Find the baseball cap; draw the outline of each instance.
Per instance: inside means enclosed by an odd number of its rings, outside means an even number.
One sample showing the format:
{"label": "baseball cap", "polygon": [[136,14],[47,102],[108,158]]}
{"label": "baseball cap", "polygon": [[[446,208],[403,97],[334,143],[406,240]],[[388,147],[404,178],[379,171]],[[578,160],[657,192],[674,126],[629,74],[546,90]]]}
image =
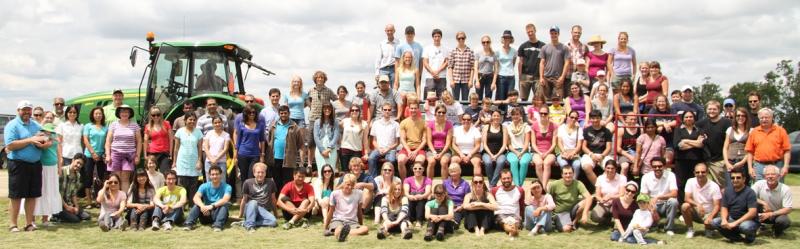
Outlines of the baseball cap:
{"label": "baseball cap", "polygon": [[579,59],[576,61],[576,65],[586,65],[586,61],[583,59]]}
{"label": "baseball cap", "polygon": [[723,105],[724,106],[729,105],[733,105],[731,106],[735,105],[735,101],[733,100],[734,99],[728,98],[724,100]]}
{"label": "baseball cap", "polygon": [[639,194],[636,199],[637,203],[639,203],[646,202],[644,203],[650,202],[650,196],[645,194]]}
{"label": "baseball cap", "polygon": [[555,26],[551,26],[549,30],[550,31],[554,31],[558,33],[560,33],[560,31],[559,27],[554,25]]}
{"label": "baseball cap", "polygon": [[686,85],[682,87],[682,92],[688,91],[692,91],[693,93],[693,88],[691,86],[687,85]]}
{"label": "baseball cap", "polygon": [[607,73],[603,70],[598,70],[596,74],[596,76],[605,76],[606,74]]}
{"label": "baseball cap", "polygon": [[51,123],[47,123],[47,124],[42,125],[40,130],[45,131],[51,132],[55,133],[55,125]]}
{"label": "baseball cap", "polygon": [[17,106],[17,110],[25,108],[33,108],[33,106],[30,102],[26,100],[21,100],[23,101],[19,101]]}
{"label": "baseball cap", "polygon": [[113,90],[112,94],[118,94],[116,93],[123,94],[123,91],[120,89],[116,89],[114,90]]}
{"label": "baseball cap", "polygon": [[387,75],[380,75],[379,78],[379,83],[382,82],[387,82],[387,84],[390,80],[389,81],[389,76]]}

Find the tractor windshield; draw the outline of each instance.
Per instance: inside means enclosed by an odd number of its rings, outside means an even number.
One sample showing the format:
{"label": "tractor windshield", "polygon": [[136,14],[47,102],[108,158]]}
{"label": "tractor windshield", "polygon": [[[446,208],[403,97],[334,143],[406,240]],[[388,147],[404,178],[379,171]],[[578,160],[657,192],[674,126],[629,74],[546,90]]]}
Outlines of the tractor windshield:
{"label": "tractor windshield", "polygon": [[185,49],[167,46],[162,46],[151,76],[148,96],[152,96],[151,105],[159,107],[162,111],[166,111],[173,106],[188,97],[188,83],[189,79],[188,75],[189,57]]}
{"label": "tractor windshield", "polygon": [[227,77],[224,55],[219,52],[194,52],[194,74],[195,79],[193,95],[209,92],[219,93],[225,91],[227,83],[226,79]]}

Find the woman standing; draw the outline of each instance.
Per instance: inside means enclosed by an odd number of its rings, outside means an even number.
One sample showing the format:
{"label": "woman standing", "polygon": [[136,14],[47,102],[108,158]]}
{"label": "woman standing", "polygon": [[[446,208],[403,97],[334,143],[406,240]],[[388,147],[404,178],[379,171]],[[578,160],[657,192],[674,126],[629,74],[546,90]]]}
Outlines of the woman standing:
{"label": "woman standing", "polygon": [[[649,62],[645,61],[639,63],[639,68],[638,72],[634,78],[632,82],[634,94],[642,105],[643,107],[646,103],[645,102],[647,98],[647,90],[646,85],[649,78]],[[642,109],[642,113],[646,113],[650,109],[648,108]],[[649,105],[652,106],[652,103]]]}
{"label": "woman standing", "polygon": [[[392,192],[392,186],[396,184],[400,186],[400,193],[402,193],[402,183],[399,177],[394,176],[393,165],[391,162],[385,162],[382,167],[381,175],[375,178],[374,181],[377,186],[376,192],[377,192],[374,198],[374,202],[378,205],[382,203],[382,199]],[[375,225],[381,224],[381,208],[376,208],[375,213]]]}
{"label": "woman standing", "polygon": [[[645,122],[644,133],[637,138],[636,145],[635,161],[631,170],[631,179],[637,178],[652,171],[650,164],[651,160],[656,157],[662,157],[665,153],[667,146],[665,139],[656,133],[658,128],[655,119],[650,119]],[[624,167],[623,163],[622,171],[624,176],[628,169]]]}
{"label": "woman standing", "polygon": [[[350,162],[350,159],[354,157],[360,157],[365,163],[369,154],[369,142],[368,144],[369,128],[367,122],[362,120],[361,109],[356,106],[349,107],[349,117],[344,119],[341,121],[342,133],[340,157],[340,162]],[[343,169],[343,173],[349,171],[349,169]]]}
{"label": "woman standing", "polygon": [[152,200],[155,195],[155,190],[149,180],[147,173],[142,169],[137,169],[135,180],[127,194],[128,198],[127,203],[128,216],[129,224],[136,230],[144,230],[149,223],[148,222],[155,207]]}
{"label": "woman standing", "polygon": [[570,95],[563,101],[566,103],[565,108],[566,113],[570,113],[574,111],[577,113],[578,117],[575,121],[582,127],[585,121],[587,110],[586,102],[585,100],[586,98],[580,87],[573,83],[570,87]]}
{"label": "woman standing", "polygon": [[583,132],[577,121],[579,117],[578,111],[573,110],[567,114],[567,121],[558,128],[556,141],[561,154],[557,157],[557,161],[560,167],[572,166],[574,172],[574,179],[577,179],[581,170],[581,164],[580,160],[581,156],[580,151],[580,146],[583,141]]}
{"label": "woman standing", "polygon": [[337,99],[332,102],[337,123],[337,124],[341,124],[341,121],[349,116],[350,107],[352,106],[351,102],[347,99],[348,91],[345,86],[339,86],[337,89]]}
{"label": "woman standing", "polygon": [[66,120],[57,126],[55,132],[58,137],[58,142],[62,148],[62,165],[67,165],[71,164],[72,158],[77,154],[82,153],[82,134],[83,126],[78,121],[78,112],[75,106],[68,106],[65,111]]}
{"label": "woman standing", "polygon": [[198,188],[197,178],[201,175],[202,167],[202,163],[199,156],[202,150],[202,132],[196,128],[197,118],[193,111],[184,115],[185,127],[180,128],[175,134],[176,144],[175,143],[176,158],[173,162],[172,168],[176,170],[178,178],[178,184],[186,189],[187,196],[194,196]]}
{"label": "woman standing", "polygon": [[105,158],[108,170],[118,175],[121,181],[120,188],[126,190],[129,188],[130,178],[135,166],[138,165],[142,149],[142,139],[139,132],[140,128],[132,119],[134,112],[133,108],[124,104],[116,108],[115,116],[119,119],[109,125],[108,133],[106,137],[105,150],[110,152],[110,156]]}
{"label": "woman standing", "polygon": [[[673,170],[676,177],[678,189],[683,189],[687,180],[693,176],[693,168],[699,163],[704,162],[703,142],[706,138],[705,131],[695,126],[696,114],[692,111],[685,111],[682,116],[682,127],[675,131],[673,142],[673,146],[676,150],[675,157],[676,164]],[[679,200],[683,200],[684,192],[679,190]]]}
{"label": "woman standing", "polygon": [[59,190],[59,181],[60,169],[63,164],[62,157],[62,148],[57,138],[55,131],[55,125],[52,123],[55,118],[55,114],[51,112],[46,112],[44,116],[44,123],[40,129],[48,139],[49,147],[42,149],[41,158],[42,169],[41,174],[41,196],[36,200],[33,214],[37,216],[41,216],[42,221],[42,225],[46,227],[51,226],[49,219],[52,215],[62,212],[62,201]]}
{"label": "woman standing", "polygon": [[302,80],[299,76],[295,75],[292,79],[289,93],[282,96],[281,105],[287,105],[290,109],[290,119],[296,123],[300,128],[305,128],[306,125],[305,120],[305,114],[304,109],[307,105],[308,94],[305,92],[303,92],[303,85]]}
{"label": "woman standing", "polygon": [[427,122],[426,129],[427,146],[430,150],[427,159],[427,175],[433,177],[435,173],[434,171],[436,163],[439,162],[441,169],[441,174],[443,177],[447,176],[447,169],[449,165],[451,155],[449,152],[451,146],[453,134],[453,123],[445,119],[447,112],[445,105],[438,105],[435,110],[436,112],[436,119]]}
{"label": "woman standing", "polygon": [[611,220],[612,216],[611,209],[611,205],[614,199],[620,198],[624,193],[624,188],[627,181],[627,178],[617,172],[617,163],[613,160],[609,160],[605,162],[604,173],[598,177],[595,186],[595,199],[596,205],[591,211],[591,220],[597,223],[604,224],[608,224]]}
{"label": "woman standing", "polygon": [[453,136],[452,151],[453,155],[451,159],[452,163],[461,164],[470,164],[473,168],[473,176],[478,175],[482,175],[481,170],[481,157],[480,153],[481,149],[481,132],[476,128],[472,126],[473,119],[467,114],[462,114],[462,124],[460,127],[456,127],[453,132]]}
{"label": "woman standing", "polygon": [[655,61],[649,63],[648,70],[648,76],[645,81],[646,85],[645,87],[647,91],[645,96],[645,105],[652,105],[656,98],[660,95],[664,95],[666,96],[669,90],[669,79],[662,74],[661,70],[660,63]]}
{"label": "woman standing", "polygon": [[620,81],[624,78],[632,79],[630,77],[636,73],[636,54],[634,49],[628,46],[629,36],[627,32],[620,32],[618,36],[618,46],[609,52],[608,63],[609,65],[613,65],[610,69],[609,74],[609,78],[611,81],[612,89],[618,89]]}
{"label": "woman standing", "polygon": [[517,50],[509,45],[515,42],[510,30],[503,31],[502,40],[502,46],[500,50],[496,51],[498,63],[499,63],[498,74],[498,83],[496,88],[495,99],[498,100],[505,100],[510,90],[514,89],[515,83],[515,70],[516,72],[515,62],[517,55]]}
{"label": "woman standing", "polygon": [[[84,154],[87,160],[82,170],[81,177],[87,202],[89,205],[85,208],[90,208],[97,205],[92,197],[93,195],[93,186],[95,179],[99,182],[105,181],[106,174],[105,153],[105,145],[108,129],[105,124],[105,115],[102,107],[95,107],[90,112],[90,123],[83,125],[82,139],[84,147]],[[94,189],[94,191],[99,191],[99,189]]]}
{"label": "woman standing", "polygon": [[415,162],[413,166],[412,165],[413,176],[407,177],[403,182],[403,188],[405,192],[405,196],[408,198],[410,211],[409,214],[410,220],[416,228],[420,228],[421,224],[424,220],[425,208],[425,204],[431,195],[431,188],[432,180],[429,178],[424,176],[424,169],[421,162]]}
{"label": "woman standing", "polygon": [[99,192],[96,201],[101,205],[100,213],[98,219],[98,225],[103,232],[107,232],[111,229],[120,229],[124,231],[127,227],[127,221],[122,215],[125,210],[127,197],[125,191],[120,191],[120,177],[117,175],[112,173],[107,180],[105,180],[103,187]]}
{"label": "woman standing", "polygon": [[494,212],[497,208],[497,203],[486,184],[482,176],[473,176],[472,183],[471,192],[466,195],[463,202],[462,207],[466,211],[465,224],[465,228],[470,232],[474,232],[476,236],[484,236],[486,229],[491,228],[494,216]]}
{"label": "woman standing", "polygon": [[587,57],[589,58],[588,65],[588,74],[593,84],[596,80],[597,72],[601,70],[606,71],[610,71],[608,56],[610,55],[603,51],[603,45],[607,42],[598,35],[594,35],[589,39],[590,40],[586,43],[594,49],[591,51],[587,52]]}
{"label": "woman standing", "polygon": [[238,168],[240,181],[243,181],[254,177],[251,166],[257,162],[265,160],[265,156],[262,152],[264,149],[266,124],[264,120],[258,118],[258,113],[253,104],[246,104],[242,111],[243,118],[234,126],[235,130],[233,135],[233,139],[236,150],[234,150],[234,156]]}
{"label": "woman standing", "polygon": [[[313,128],[313,133],[314,141],[316,146],[315,153],[316,164],[318,168],[318,172],[322,170],[320,167],[326,164],[333,165],[338,165],[336,163],[338,158],[337,153],[339,145],[339,138],[341,134],[339,130],[339,125],[335,119],[333,106],[329,103],[324,103],[322,107],[322,114],[321,118],[315,121]],[[347,162],[343,162],[341,169],[345,170]],[[334,174],[336,170],[334,166]]]}
{"label": "woman standing", "polygon": [[506,146],[509,152],[507,153],[506,157],[510,165],[510,169],[512,173],[513,181],[516,186],[522,186],[524,182],[531,159],[531,154],[529,153],[530,139],[530,134],[531,130],[529,125],[522,120],[522,112],[521,108],[514,108],[510,110],[512,119],[510,123],[505,126],[506,132],[508,135],[508,143]]}
{"label": "woman standing", "polygon": [[170,150],[173,146],[174,135],[170,123],[163,119],[162,112],[159,107],[154,106],[149,111],[150,118],[144,129],[144,150],[148,156],[150,155],[154,156],[161,172],[165,173],[170,170],[171,163]]}
{"label": "woman standing", "polygon": [[[735,119],[731,127],[726,130],[726,137],[723,146],[723,158],[728,172],[735,170],[741,170],[755,172],[751,167],[744,167],[747,163],[747,153],[744,149],[751,130],[749,126],[750,122],[749,115],[746,108],[738,107],[735,113]],[[726,182],[730,182],[729,174],[726,174]],[[744,176],[747,178],[752,174],[745,173]],[[749,183],[749,178],[745,181]],[[724,188],[725,186],[720,186]]]}
{"label": "woman standing", "polygon": [[543,185],[543,186],[547,186],[551,173],[551,169],[555,163],[556,160],[554,152],[556,147],[556,134],[557,126],[550,122],[548,107],[542,106],[539,111],[542,118],[537,122],[532,124],[531,147],[534,153],[532,161],[535,167],[536,174]]}
{"label": "woman standing", "polygon": [[483,127],[482,136],[482,145],[484,149],[484,153],[482,159],[484,167],[484,174],[487,175],[490,186],[495,186],[499,180],[501,170],[505,167],[506,161],[506,148],[508,136],[507,135],[506,130],[502,125],[502,115],[500,110],[496,108],[492,108],[491,115],[491,122],[487,125]]}
{"label": "woman standing", "polygon": [[555,208],[555,204],[551,195],[547,193],[543,184],[541,181],[534,181],[530,187],[530,191],[532,198],[527,201],[526,202],[524,222],[524,229],[530,230],[529,235],[533,236],[540,233],[545,233],[552,230],[551,225],[552,212]]}
{"label": "woman standing", "polygon": [[205,179],[210,182],[210,168],[215,165],[223,169],[220,178],[222,183],[226,182],[227,162],[227,154],[230,143],[230,135],[223,130],[223,122],[220,116],[212,117],[212,122],[213,130],[208,132],[203,139],[203,150],[205,153],[204,172],[206,172]]}
{"label": "woman standing", "polygon": [[398,110],[404,110],[407,105],[407,101],[406,98],[408,94],[413,93],[418,95],[416,96],[423,96],[418,91],[420,84],[419,80],[420,76],[419,68],[415,62],[416,60],[413,55],[413,51],[404,51],[396,69],[396,76],[394,80],[394,91],[400,95],[401,101]]}
{"label": "woman standing", "polygon": [[478,95],[478,96],[481,101],[484,97],[488,98],[492,98],[492,92],[497,88],[496,83],[499,64],[497,54],[491,49],[491,40],[488,35],[484,35],[481,39],[482,49],[480,52],[476,52],[476,58],[473,71],[477,74],[475,78],[478,82],[475,86],[475,91]]}

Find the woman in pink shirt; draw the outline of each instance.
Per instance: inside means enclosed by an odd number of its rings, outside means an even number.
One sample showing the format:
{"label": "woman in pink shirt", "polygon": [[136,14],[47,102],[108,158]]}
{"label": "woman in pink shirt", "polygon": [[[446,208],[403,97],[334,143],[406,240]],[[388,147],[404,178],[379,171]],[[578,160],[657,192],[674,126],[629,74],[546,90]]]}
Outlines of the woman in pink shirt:
{"label": "woman in pink shirt", "polygon": [[154,106],[150,110],[149,115],[150,117],[148,122],[144,128],[144,150],[148,156],[153,155],[156,159],[156,163],[160,172],[164,174],[171,169],[171,157],[170,153],[174,136],[172,128],[169,122],[163,119],[163,114],[159,107]]}
{"label": "woman in pink shirt", "polygon": [[453,123],[446,119],[447,115],[446,107],[442,104],[438,104],[435,110],[436,116],[434,120],[428,122],[426,126],[426,130],[427,146],[430,150],[427,156],[427,174],[430,178],[434,176],[434,168],[437,161],[440,162],[442,176],[448,175],[447,170],[450,160],[450,155],[449,151],[452,141],[453,127]]}
{"label": "woman in pink shirt", "polygon": [[532,130],[531,139],[531,147],[534,153],[532,159],[537,176],[539,176],[542,183],[545,187],[549,180],[552,166],[555,164],[555,156],[554,152],[556,143],[555,136],[557,127],[554,123],[550,122],[549,113],[549,107],[543,106],[539,108],[539,113],[543,118],[531,125]]}
{"label": "woman in pink shirt", "polygon": [[541,181],[534,181],[531,186],[530,191],[532,198],[526,200],[525,214],[524,221],[524,226],[526,230],[530,230],[529,235],[533,236],[539,233],[545,233],[552,230],[551,223],[552,213],[555,208],[555,204],[551,195],[546,193]]}
{"label": "woman in pink shirt", "polygon": [[421,162],[415,162],[412,168],[413,176],[407,177],[403,182],[405,194],[409,202],[409,220],[413,223],[416,228],[421,228],[421,223],[425,220],[424,216],[425,212],[425,205],[431,195],[431,190],[432,180],[424,175],[424,169]]}

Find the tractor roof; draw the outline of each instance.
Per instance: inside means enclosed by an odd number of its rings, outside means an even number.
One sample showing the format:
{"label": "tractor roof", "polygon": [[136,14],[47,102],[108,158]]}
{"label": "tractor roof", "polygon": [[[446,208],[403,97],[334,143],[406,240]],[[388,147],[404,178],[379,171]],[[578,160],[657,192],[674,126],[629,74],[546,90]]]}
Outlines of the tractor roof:
{"label": "tractor roof", "polygon": [[154,42],[152,45],[155,47],[167,46],[182,47],[194,47],[198,48],[203,47],[215,47],[222,48],[227,45],[231,45],[238,49],[238,53],[242,58],[251,59],[252,56],[249,51],[245,48],[237,44],[229,42],[219,41],[198,41],[194,42],[180,41],[166,41],[162,42]]}

